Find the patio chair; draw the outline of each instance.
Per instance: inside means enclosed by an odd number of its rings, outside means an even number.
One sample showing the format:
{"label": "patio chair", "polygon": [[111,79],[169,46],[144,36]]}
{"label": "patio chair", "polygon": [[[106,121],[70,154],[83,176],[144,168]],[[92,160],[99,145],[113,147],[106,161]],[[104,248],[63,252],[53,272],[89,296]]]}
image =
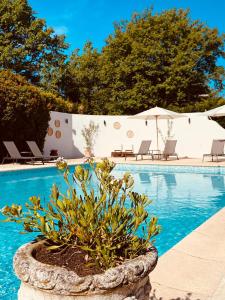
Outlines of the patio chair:
{"label": "patio chair", "polygon": [[52,159],[56,159],[59,157],[57,156],[45,156],[43,155],[35,141],[26,141],[26,142],[32,153],[35,157],[41,159],[43,162],[44,160],[47,161]]}
{"label": "patio chair", "polygon": [[137,153],[125,152],[124,153],[125,161],[128,155],[129,157],[131,154],[136,157],[136,161],[138,158],[138,156],[141,156],[141,159],[143,159],[143,156],[146,155],[151,155],[149,149],[151,144],[151,140],[143,140],[141,143],[139,150]]}
{"label": "patio chair", "polygon": [[[178,159],[179,159],[177,153],[175,151],[176,146],[177,142],[177,140],[167,140],[165,144],[165,146],[163,151],[164,152],[160,154],[160,158],[164,158],[166,161],[170,156],[175,157]],[[152,160],[153,158],[154,154],[153,156],[152,154]]]}
{"label": "patio chair", "polygon": [[224,149],[224,145],[225,141],[223,140],[214,140],[212,141],[211,152],[208,154],[203,154],[202,162],[203,160],[204,162],[204,158],[207,156],[211,156],[212,157],[212,161],[213,161],[213,157],[216,157],[218,162],[218,157],[222,157],[225,156]]}
{"label": "patio chair", "polygon": [[4,157],[2,161],[2,165],[6,160],[11,160],[16,162],[19,161],[29,161],[34,162],[35,158],[36,157],[30,156],[22,156],[16,146],[14,142],[12,141],[3,141],[3,143],[6,148],[8,152],[9,156]]}

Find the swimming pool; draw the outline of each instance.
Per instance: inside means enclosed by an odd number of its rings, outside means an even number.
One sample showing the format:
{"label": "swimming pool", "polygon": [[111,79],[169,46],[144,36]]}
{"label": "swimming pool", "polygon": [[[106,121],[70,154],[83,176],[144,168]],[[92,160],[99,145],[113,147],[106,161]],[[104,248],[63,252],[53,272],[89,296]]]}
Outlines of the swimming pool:
{"label": "swimming pool", "polygon": [[[157,238],[156,245],[159,251],[160,256],[194,229],[215,213],[221,208],[225,206],[225,168],[213,167],[206,168],[200,167],[185,167],[133,165],[120,165],[118,164],[113,172],[115,176],[120,176],[126,171],[131,172],[135,180],[135,190],[139,192],[145,193],[153,200],[153,204],[149,208],[151,213],[159,217],[159,223],[163,226],[163,231]],[[31,195],[38,195],[47,202],[52,184],[55,183],[64,189],[65,187],[63,183],[62,176],[55,168],[40,169],[8,172],[0,172],[0,206],[9,205],[13,203],[24,204]],[[0,299],[7,300],[17,300],[16,295],[19,283],[14,274],[12,268],[12,259],[15,252],[18,247],[31,239],[31,235],[22,235],[18,234],[19,230],[17,224],[5,223],[0,223]]]}

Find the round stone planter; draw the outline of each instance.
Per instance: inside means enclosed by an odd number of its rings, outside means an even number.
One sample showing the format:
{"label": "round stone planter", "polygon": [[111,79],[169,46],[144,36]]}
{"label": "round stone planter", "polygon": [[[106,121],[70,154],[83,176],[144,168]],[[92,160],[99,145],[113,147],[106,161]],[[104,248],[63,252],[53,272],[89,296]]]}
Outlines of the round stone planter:
{"label": "round stone planter", "polygon": [[21,285],[18,294],[18,300],[148,300],[151,287],[148,274],[156,267],[158,257],[157,250],[153,247],[151,252],[147,254],[125,262],[121,265],[109,269],[101,274],[91,275],[83,277],[78,276],[75,272],[67,270],[61,267],[44,264],[36,260],[32,255],[33,252],[39,243],[29,243],[19,248],[14,257],[14,269],[17,276],[21,281]]}

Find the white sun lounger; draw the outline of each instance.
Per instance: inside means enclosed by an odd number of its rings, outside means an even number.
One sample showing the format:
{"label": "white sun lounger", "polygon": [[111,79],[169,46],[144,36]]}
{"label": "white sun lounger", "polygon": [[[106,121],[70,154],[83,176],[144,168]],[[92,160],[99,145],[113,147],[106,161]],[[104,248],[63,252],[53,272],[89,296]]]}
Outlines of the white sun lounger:
{"label": "white sun lounger", "polygon": [[59,157],[57,156],[45,156],[43,155],[35,141],[26,141],[27,144],[31,151],[34,156],[35,157],[40,159],[44,161],[48,161],[52,159],[56,159]]}
{"label": "white sun lounger", "polygon": [[12,141],[3,141],[3,143],[6,148],[9,155],[9,156],[4,157],[2,161],[2,165],[6,160],[11,160],[16,162],[19,161],[29,161],[34,162],[35,158],[36,157],[30,156],[22,156],[16,146],[14,142]]}

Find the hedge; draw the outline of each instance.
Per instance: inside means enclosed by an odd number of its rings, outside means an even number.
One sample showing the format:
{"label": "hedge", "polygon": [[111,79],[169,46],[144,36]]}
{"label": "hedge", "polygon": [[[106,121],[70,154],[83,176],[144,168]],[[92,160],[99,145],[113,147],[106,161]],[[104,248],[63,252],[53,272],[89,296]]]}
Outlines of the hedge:
{"label": "hedge", "polygon": [[50,110],[54,110],[66,112],[73,112],[73,104],[52,93],[44,91],[42,89],[27,82],[25,78],[19,75],[13,73],[8,70],[2,70],[0,73],[0,159],[7,153],[2,143],[5,140],[13,140],[16,144],[20,151],[26,150],[25,140],[35,140],[42,151],[46,134],[50,117]]}

